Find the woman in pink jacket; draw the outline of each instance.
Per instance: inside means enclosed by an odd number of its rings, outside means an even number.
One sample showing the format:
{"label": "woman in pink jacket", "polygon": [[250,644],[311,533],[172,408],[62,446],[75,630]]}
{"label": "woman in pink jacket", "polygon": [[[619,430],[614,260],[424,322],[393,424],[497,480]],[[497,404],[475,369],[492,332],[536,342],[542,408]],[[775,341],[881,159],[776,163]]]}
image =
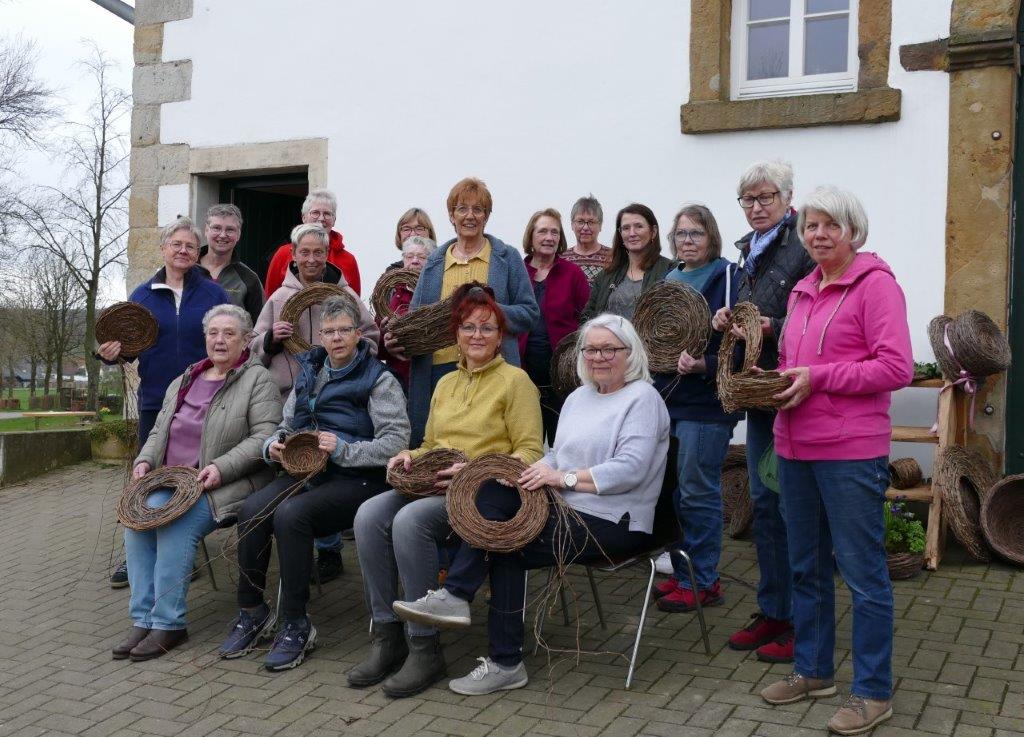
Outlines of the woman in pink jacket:
{"label": "woman in pink jacket", "polygon": [[789,557],[793,575],[794,673],[761,691],[767,703],[782,704],[834,694],[835,599],[833,577],[833,557],[853,599],[852,653],[854,677],[850,695],[828,723],[829,730],[844,735],[864,733],[891,716],[893,620],[893,597],[885,560],[883,502],[889,479],[887,466],[891,432],[888,412],[891,392],[911,383],[913,366],[904,295],[888,265],[874,253],[859,253],[869,230],[862,204],[850,193],[827,186],[813,191],[799,211],[797,230],[817,267],[793,288],[780,344],[780,368],[793,384],[777,397],[785,401],[773,425],[782,499],[789,536]]}

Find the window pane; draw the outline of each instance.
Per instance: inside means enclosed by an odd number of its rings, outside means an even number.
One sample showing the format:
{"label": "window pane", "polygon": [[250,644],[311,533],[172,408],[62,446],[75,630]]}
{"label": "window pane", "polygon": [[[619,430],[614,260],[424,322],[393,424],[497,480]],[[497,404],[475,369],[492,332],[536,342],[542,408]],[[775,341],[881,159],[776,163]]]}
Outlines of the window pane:
{"label": "window pane", "polygon": [[806,0],[806,14],[829,12],[836,11],[849,10],[849,0]]}
{"label": "window pane", "polygon": [[843,72],[847,71],[849,34],[848,29],[849,20],[847,16],[831,18],[807,19],[806,24],[804,71],[805,75]]}
{"label": "window pane", "polygon": [[790,14],[790,0],[749,0],[749,20],[753,21],[778,18],[788,18]]}
{"label": "window pane", "polygon": [[748,27],[748,47],[747,80],[755,80],[789,76],[789,21],[784,22],[752,26]]}

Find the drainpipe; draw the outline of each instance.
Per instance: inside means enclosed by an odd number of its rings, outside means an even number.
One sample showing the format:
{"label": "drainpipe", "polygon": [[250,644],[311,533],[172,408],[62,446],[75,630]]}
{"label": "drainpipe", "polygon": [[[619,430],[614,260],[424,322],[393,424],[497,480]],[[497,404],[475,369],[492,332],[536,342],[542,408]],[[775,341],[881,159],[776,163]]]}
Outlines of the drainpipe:
{"label": "drainpipe", "polygon": [[120,0],[93,0],[93,2],[131,24],[134,25],[134,8],[125,3]]}

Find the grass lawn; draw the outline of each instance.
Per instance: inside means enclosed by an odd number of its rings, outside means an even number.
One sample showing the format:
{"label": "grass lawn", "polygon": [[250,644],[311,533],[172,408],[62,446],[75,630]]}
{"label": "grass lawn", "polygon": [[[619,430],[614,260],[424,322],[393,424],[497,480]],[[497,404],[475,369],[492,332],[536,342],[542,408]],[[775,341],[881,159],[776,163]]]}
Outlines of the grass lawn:
{"label": "grass lawn", "polygon": [[[35,429],[35,418],[15,418],[11,419],[0,420],[0,432],[23,431],[30,431]],[[52,418],[43,418],[39,420],[39,430],[79,427],[80,418],[70,417],[56,417]],[[108,414],[100,416],[103,421],[121,419],[119,415]]]}

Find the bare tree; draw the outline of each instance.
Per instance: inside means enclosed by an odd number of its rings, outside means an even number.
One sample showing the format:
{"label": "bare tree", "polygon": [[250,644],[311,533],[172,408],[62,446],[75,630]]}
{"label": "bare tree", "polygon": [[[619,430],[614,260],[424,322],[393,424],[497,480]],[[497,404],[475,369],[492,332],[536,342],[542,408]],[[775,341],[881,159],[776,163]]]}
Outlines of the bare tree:
{"label": "bare tree", "polygon": [[40,128],[51,120],[55,113],[52,101],[55,92],[39,82],[35,75],[37,51],[33,42],[15,37],[0,39],[0,133],[8,134],[19,142],[39,143],[37,136]]}
{"label": "bare tree", "polygon": [[31,196],[18,198],[17,217],[28,233],[27,248],[51,255],[63,263],[84,299],[84,341],[88,383],[87,407],[96,410],[100,364],[90,351],[94,344],[98,297],[104,272],[111,266],[123,266],[126,255],[128,174],[127,166],[130,149],[126,127],[131,103],[129,94],[113,84],[110,77],[113,64],[94,43],[89,56],[81,63],[97,94],[85,120],[68,124],[72,132],[62,138],[60,153],[66,164],[66,184],[61,187],[39,187]]}

